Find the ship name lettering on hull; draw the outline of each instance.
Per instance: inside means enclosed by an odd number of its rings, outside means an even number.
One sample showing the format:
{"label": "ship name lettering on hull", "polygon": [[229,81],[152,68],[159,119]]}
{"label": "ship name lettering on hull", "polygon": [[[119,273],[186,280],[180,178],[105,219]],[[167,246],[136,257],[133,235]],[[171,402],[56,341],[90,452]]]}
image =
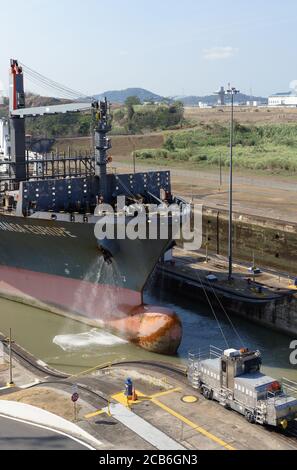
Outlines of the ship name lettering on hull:
{"label": "ship name lettering on hull", "polygon": [[63,237],[78,238],[63,227],[46,227],[34,225],[23,225],[4,222],[0,222],[0,230],[18,233],[22,233],[38,235],[42,236]]}

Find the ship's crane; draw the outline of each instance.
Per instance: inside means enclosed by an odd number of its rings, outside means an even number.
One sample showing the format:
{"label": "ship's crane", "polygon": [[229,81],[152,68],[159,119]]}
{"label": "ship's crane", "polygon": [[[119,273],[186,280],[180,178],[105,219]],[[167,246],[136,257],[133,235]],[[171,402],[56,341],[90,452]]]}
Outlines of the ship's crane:
{"label": "ship's crane", "polygon": [[[71,221],[75,213],[83,214],[86,222],[89,214],[93,214],[95,209],[100,202],[116,205],[117,197],[125,197],[128,202],[134,202],[140,199],[147,204],[154,204],[161,200],[161,192],[166,194],[166,200],[171,202],[184,203],[179,199],[172,199],[170,176],[169,171],[147,172],[143,173],[107,174],[108,151],[111,147],[111,142],[107,135],[111,128],[111,122],[109,106],[106,99],[101,101],[83,95],[52,81],[15,60],[11,60],[10,77],[10,111],[9,116],[11,140],[11,159],[7,164],[9,174],[0,179],[0,192],[12,200],[6,206],[13,207],[18,215],[31,216],[36,213],[51,213],[51,217],[57,217],[59,213],[69,214]],[[61,158],[47,155],[33,160],[33,166],[26,152],[25,125],[25,119],[29,117],[64,114],[91,110],[93,114],[94,127],[94,151],[91,157],[71,156]],[[33,81],[62,93],[71,98],[75,102],[51,106],[26,107],[24,88],[24,74]]]}
{"label": "ship's crane", "polygon": [[96,125],[94,130],[95,136],[95,174],[100,177],[100,185],[103,198],[106,192],[106,178],[107,152],[111,147],[111,143],[107,135],[111,128],[109,114],[109,107],[106,99],[103,101],[92,100],[87,102],[79,102],[48,106],[26,108],[25,103],[24,80],[23,69],[17,60],[12,59],[10,66],[10,103],[9,107],[10,115],[11,149],[11,160],[14,165],[14,179],[19,182],[26,180],[26,161],[25,138],[25,117],[31,117],[71,113],[91,110],[95,112],[96,120]]}

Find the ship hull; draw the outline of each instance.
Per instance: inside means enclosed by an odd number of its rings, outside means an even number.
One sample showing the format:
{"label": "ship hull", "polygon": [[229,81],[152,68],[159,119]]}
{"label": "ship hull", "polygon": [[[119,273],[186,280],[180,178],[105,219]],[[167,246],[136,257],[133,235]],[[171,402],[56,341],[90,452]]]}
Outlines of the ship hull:
{"label": "ship hull", "polygon": [[158,353],[175,354],[181,340],[181,324],[174,312],[159,307],[142,305],[142,291],[159,258],[168,246],[168,240],[124,240],[113,242],[114,254],[107,263],[94,234],[94,224],[90,223],[83,224],[7,216],[0,216],[0,294],[32,304],[40,303],[45,306],[57,308],[69,313],[89,318],[100,325],[109,328],[133,342],[144,348]]}

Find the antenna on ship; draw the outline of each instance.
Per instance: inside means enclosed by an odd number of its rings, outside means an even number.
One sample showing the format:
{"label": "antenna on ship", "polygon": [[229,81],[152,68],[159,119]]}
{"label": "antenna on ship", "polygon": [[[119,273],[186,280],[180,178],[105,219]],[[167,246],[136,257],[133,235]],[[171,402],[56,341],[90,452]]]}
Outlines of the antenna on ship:
{"label": "antenna on ship", "polygon": [[23,108],[25,108],[25,102],[24,83],[23,70],[16,59],[11,59],[10,64],[10,80],[9,103],[9,115],[11,139],[11,160],[14,165],[12,167],[13,175],[16,181],[22,181],[26,179],[26,163],[25,140],[25,123],[23,118],[18,115],[13,115],[13,112]]}

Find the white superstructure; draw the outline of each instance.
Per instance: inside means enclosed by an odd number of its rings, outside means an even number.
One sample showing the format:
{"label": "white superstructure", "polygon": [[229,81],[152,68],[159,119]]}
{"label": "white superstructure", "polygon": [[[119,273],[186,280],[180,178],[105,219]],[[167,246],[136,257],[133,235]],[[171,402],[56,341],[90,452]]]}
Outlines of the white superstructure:
{"label": "white superstructure", "polygon": [[0,119],[0,156],[9,157],[10,155],[10,145],[9,130],[8,121],[4,119]]}
{"label": "white superstructure", "polygon": [[[9,128],[8,121],[4,119],[0,119],[0,163],[4,163],[4,162],[9,160],[10,154],[10,143]],[[8,165],[6,165],[0,164],[0,173],[7,173],[8,171]]]}

